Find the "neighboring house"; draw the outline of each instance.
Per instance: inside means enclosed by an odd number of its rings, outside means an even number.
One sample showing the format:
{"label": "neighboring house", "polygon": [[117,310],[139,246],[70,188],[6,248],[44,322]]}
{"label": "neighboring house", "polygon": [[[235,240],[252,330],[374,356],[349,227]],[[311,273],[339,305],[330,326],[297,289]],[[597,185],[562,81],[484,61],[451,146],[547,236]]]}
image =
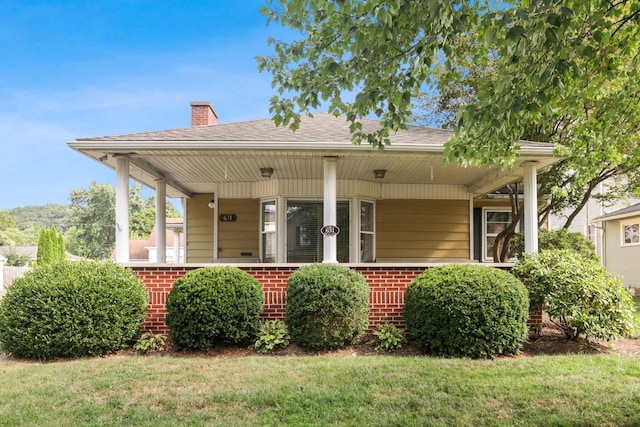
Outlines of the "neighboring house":
{"label": "neighboring house", "polygon": [[635,295],[640,295],[640,244],[640,202],[631,206],[597,217],[592,220],[603,232],[603,248],[602,259],[604,264],[609,270],[622,276],[623,285]]}
{"label": "neighboring house", "polygon": [[30,261],[34,261],[37,259],[37,255],[38,247],[36,246],[0,246],[0,254],[7,258],[8,258],[9,254],[15,254],[21,257],[28,258],[28,260],[24,266],[26,267]]}
{"label": "neighboring house", "polygon": [[[2,274],[0,275],[3,283],[0,283],[0,290],[9,288],[14,280],[23,276],[25,272],[29,270],[28,264],[32,261],[38,260],[37,259],[38,246],[0,246],[0,257],[8,258],[9,255],[14,253],[18,255],[23,256],[28,259],[24,266],[6,266],[6,263],[2,268]],[[67,253],[68,260],[78,260],[80,257]]]}
{"label": "neighboring house", "polygon": [[[166,248],[165,252],[166,256],[165,262],[170,263],[184,263],[184,245],[183,218],[167,218],[166,223],[165,238]],[[155,263],[157,259],[157,227],[155,224],[147,239],[143,240],[129,240],[129,262],[136,263],[144,262],[147,263]],[[116,259],[115,249],[110,257]],[[179,254],[177,259],[175,253]]]}
{"label": "neighboring house", "polygon": [[[520,141],[520,157],[511,170],[494,167],[464,167],[443,164],[443,149],[453,132],[411,125],[390,135],[390,144],[381,151],[365,143],[354,146],[346,119],[323,113],[303,117],[296,133],[267,119],[217,125],[217,115],[209,103],[193,102],[190,128],[80,139],[68,143],[71,148],[116,171],[116,260],[125,264],[131,261],[128,237],[128,190],[130,178],[155,189],[159,202],[173,196],[183,199],[184,217],[185,261],[190,268],[219,262],[235,263],[260,278],[267,294],[266,312],[284,302],[282,284],[292,269],[304,262],[342,263],[375,275],[399,275],[382,290],[379,298],[402,305],[405,282],[436,262],[491,262],[491,243],[501,228],[509,222],[510,210],[505,200],[486,196],[511,182],[524,179],[526,251],[537,251],[536,171],[557,162],[552,144]],[[188,269],[158,266],[154,274],[151,268],[137,269],[149,287],[155,283],[150,277],[179,277]],[[165,236],[159,235],[155,262],[162,265],[167,260]],[[373,131],[379,127],[379,121],[362,119],[363,131]],[[167,228],[163,209],[157,209],[157,228]],[[282,273],[282,277],[268,281],[267,276]],[[159,293],[157,308],[165,301]],[[372,305],[377,297],[372,286]],[[156,292],[168,292],[165,285]],[[391,289],[397,281],[398,289]]]}
{"label": "neighboring house", "polygon": [[[594,219],[634,204],[640,202],[640,199],[634,198],[630,198],[617,201],[613,203],[605,203],[592,196],[583,208],[574,219],[568,229],[569,232],[576,232],[581,233],[593,242],[597,254],[602,260],[604,257],[604,235],[602,229],[594,224]],[[554,230],[558,230],[566,223],[567,216],[572,212],[568,211],[561,214],[549,216],[549,229]],[[607,182],[602,183],[594,190],[593,195],[606,194],[607,190]]]}

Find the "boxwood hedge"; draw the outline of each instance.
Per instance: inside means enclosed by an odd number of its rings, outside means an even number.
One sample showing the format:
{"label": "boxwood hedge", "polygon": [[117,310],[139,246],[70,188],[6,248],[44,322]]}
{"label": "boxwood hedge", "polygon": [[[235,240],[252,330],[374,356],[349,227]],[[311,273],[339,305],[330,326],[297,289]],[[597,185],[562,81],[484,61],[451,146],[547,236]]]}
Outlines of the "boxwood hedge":
{"label": "boxwood hedge", "polygon": [[166,322],[169,327],[171,342],[179,350],[207,350],[220,343],[227,342],[236,344],[254,341],[259,325],[259,317],[262,311],[264,299],[262,287],[259,281],[249,274],[238,268],[229,266],[217,266],[206,268],[200,268],[189,272],[175,282],[166,302],[167,314]]}
{"label": "boxwood hedge", "polygon": [[509,272],[477,265],[452,264],[440,267],[429,268],[412,282],[406,290],[404,312],[407,332],[422,351],[439,356],[457,356],[475,358],[489,358],[502,354],[512,354],[517,352],[527,340],[528,333],[527,324],[529,303],[526,287]]}
{"label": "boxwood hedge", "polygon": [[286,321],[292,341],[301,346],[316,349],[336,349],[355,342],[363,333],[368,325],[369,297],[369,289],[364,276],[360,273],[343,266],[328,264],[313,264],[301,267],[291,274],[287,286]]}
{"label": "boxwood hedge", "polygon": [[63,261],[36,267],[22,278],[15,280],[0,302],[0,344],[4,350],[16,356],[44,360],[48,359],[103,355],[117,351],[132,340],[137,335],[146,315],[147,291],[143,283],[136,278],[131,270],[110,262],[78,261]]}

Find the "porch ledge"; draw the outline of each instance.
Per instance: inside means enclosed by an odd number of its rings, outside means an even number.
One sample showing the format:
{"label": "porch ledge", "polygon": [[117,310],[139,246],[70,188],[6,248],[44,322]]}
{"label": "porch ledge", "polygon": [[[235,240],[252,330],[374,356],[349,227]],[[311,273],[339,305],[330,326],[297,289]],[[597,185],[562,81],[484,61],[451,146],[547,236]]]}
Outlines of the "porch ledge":
{"label": "porch ledge", "polygon": [[[143,268],[147,267],[156,268],[160,267],[165,268],[184,268],[191,269],[203,267],[226,266],[233,266],[242,268],[253,267],[251,268],[262,267],[262,268],[269,267],[277,268],[288,267],[299,267],[314,263],[224,263],[220,262],[212,263],[189,263],[185,264],[165,263],[150,263],[130,262],[128,263],[120,263],[122,266],[134,268]],[[431,262],[388,262],[366,263],[340,263],[336,265],[359,268],[396,268],[407,267],[411,268],[420,267],[435,267],[452,264],[474,264],[487,267],[502,268],[510,268],[514,266],[514,263],[479,263],[475,260],[459,261]]]}

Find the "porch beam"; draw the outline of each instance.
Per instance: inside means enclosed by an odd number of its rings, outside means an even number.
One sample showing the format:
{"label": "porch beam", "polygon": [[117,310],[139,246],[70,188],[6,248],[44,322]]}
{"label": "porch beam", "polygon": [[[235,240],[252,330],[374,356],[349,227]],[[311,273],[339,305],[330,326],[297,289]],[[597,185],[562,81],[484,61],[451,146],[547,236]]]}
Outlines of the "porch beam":
{"label": "porch beam", "polygon": [[116,240],[116,262],[123,263],[129,262],[129,160],[123,156],[116,159],[116,222],[115,226]]}
{"label": "porch beam", "polygon": [[537,161],[527,161],[522,164],[524,173],[524,226],[525,248],[525,253],[531,253],[538,252],[538,227],[537,208],[538,204],[537,197],[537,174],[536,169]]}

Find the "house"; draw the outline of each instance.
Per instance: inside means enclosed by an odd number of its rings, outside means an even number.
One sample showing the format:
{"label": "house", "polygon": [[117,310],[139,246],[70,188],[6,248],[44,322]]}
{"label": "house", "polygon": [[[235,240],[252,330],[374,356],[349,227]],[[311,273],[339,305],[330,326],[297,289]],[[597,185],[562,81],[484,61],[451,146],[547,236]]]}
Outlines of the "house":
{"label": "house", "polygon": [[[71,148],[116,171],[116,260],[127,265],[130,261],[128,237],[128,191],[130,178],[157,190],[157,229],[166,229],[163,206],[166,197],[183,198],[186,265],[179,267],[166,265],[164,234],[159,234],[155,267],[133,268],[147,283],[156,309],[161,310],[171,283],[191,268],[218,263],[234,263],[259,278],[265,290],[266,316],[281,317],[287,276],[303,262],[343,263],[366,274],[371,288],[372,321],[401,322],[405,285],[426,268],[445,262],[489,262],[493,238],[511,218],[505,201],[485,196],[505,185],[524,178],[526,251],[537,251],[536,171],[556,162],[551,144],[520,140],[520,158],[511,170],[498,167],[461,167],[454,164],[444,165],[442,158],[445,143],[452,135],[451,131],[413,126],[390,135],[391,144],[381,151],[367,144],[353,145],[347,120],[322,112],[303,118],[297,131],[275,126],[271,119],[217,124],[218,115],[208,102],[192,102],[192,127],[143,133],[78,139],[68,143]],[[362,119],[363,131],[373,131],[380,125],[376,120]],[[164,328],[162,315],[147,323],[150,328]]]}
{"label": "house", "polygon": [[37,260],[38,246],[0,246],[0,254],[8,258],[13,254],[27,260],[24,266],[28,266],[29,262]]}
{"label": "house", "polygon": [[[167,218],[166,222],[165,237],[164,241],[166,245],[165,253],[167,263],[184,263],[184,247],[183,218]],[[133,263],[137,263],[146,262],[144,263],[156,262],[157,258],[157,225],[154,225],[147,239],[129,239],[129,262]],[[111,255],[111,259],[116,259],[115,249]],[[178,258],[174,257],[177,252]]]}
{"label": "house", "polygon": [[601,257],[604,265],[611,271],[622,276],[623,285],[633,294],[640,297],[640,266],[638,262],[640,258],[640,203],[638,203],[595,218],[591,221],[603,231],[603,249]]}
{"label": "house", "polygon": [[[9,288],[15,279],[23,277],[26,272],[30,269],[29,265],[33,261],[37,260],[38,246],[0,246],[0,291]],[[6,263],[12,255],[16,255],[26,260],[22,266],[7,266]],[[67,252],[67,258],[70,260],[77,260],[81,258]]]}
{"label": "house", "polygon": [[[567,230],[570,232],[577,232],[582,234],[590,240],[594,245],[596,253],[601,259],[604,259],[605,246],[603,229],[595,223],[595,219],[631,205],[640,202],[639,198],[627,198],[612,202],[605,202],[597,198],[597,196],[607,194],[611,186],[618,184],[615,180],[608,180],[598,185],[594,190],[592,195],[582,209],[573,220]],[[549,218],[549,228],[552,230],[558,230],[564,225],[569,214],[573,211],[569,209],[559,214],[551,214]]]}

